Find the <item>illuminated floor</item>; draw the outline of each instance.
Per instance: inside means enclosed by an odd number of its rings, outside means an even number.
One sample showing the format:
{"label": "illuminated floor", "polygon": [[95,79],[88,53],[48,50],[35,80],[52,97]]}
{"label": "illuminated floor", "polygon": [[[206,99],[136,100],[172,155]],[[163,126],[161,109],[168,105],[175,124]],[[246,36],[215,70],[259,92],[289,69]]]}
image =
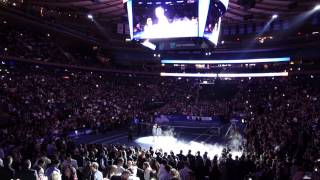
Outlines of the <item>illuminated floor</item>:
{"label": "illuminated floor", "polygon": [[[161,149],[165,152],[169,152],[172,151],[177,154],[178,153],[179,153],[181,149],[185,155],[189,150],[191,150],[193,154],[198,151],[200,151],[202,156],[203,152],[208,152],[208,156],[212,158],[212,157],[216,155],[220,156],[222,152],[223,148],[223,146],[218,144],[209,144],[200,142],[192,141],[187,141],[176,139],[175,137],[169,136],[161,136],[157,137],[149,136],[144,136],[146,137],[141,137],[136,139],[135,142],[143,148],[148,149],[150,148],[148,147],[152,147],[155,149]],[[233,151],[231,152],[233,156],[240,156],[243,152]]]}

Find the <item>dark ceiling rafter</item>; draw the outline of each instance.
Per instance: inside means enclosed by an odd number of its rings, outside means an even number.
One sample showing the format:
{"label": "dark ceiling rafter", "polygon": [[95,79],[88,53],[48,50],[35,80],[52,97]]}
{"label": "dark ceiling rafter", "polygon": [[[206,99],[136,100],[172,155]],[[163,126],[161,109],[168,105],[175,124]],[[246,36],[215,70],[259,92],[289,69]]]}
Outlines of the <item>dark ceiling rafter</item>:
{"label": "dark ceiling rafter", "polygon": [[[250,9],[246,9],[241,6],[237,4],[237,0],[230,0],[229,5],[228,12],[223,16],[223,21],[229,23],[242,23],[245,21],[265,21],[269,18],[274,14],[278,14],[280,18],[284,18],[290,16],[296,15],[310,9],[317,4],[318,0],[261,0],[257,1],[255,7]],[[74,9],[79,8],[79,12],[83,12],[83,9],[92,14],[100,20],[104,20],[105,19],[115,21],[117,20],[122,21],[123,17],[126,11],[124,9],[123,0],[57,0],[25,0],[25,2],[30,4],[35,5],[51,7],[68,8],[72,7]]]}

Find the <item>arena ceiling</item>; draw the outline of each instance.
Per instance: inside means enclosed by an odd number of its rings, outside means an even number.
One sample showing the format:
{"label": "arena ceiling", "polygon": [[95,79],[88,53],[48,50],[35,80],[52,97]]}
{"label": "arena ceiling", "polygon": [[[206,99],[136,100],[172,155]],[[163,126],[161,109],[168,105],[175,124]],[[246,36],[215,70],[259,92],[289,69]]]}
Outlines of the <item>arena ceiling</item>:
{"label": "arena ceiling", "polygon": [[[223,20],[224,22],[233,23],[241,23],[247,21],[260,22],[264,21],[274,14],[278,14],[280,18],[284,18],[298,14],[311,9],[320,1],[318,0],[256,0],[256,4],[254,8],[246,9],[242,6],[237,3],[238,0],[230,0],[228,9],[226,14],[224,15]],[[126,14],[123,3],[123,0],[25,0],[25,2],[34,5],[45,6],[55,8],[55,7],[73,9],[80,12],[85,13],[89,13],[100,20],[107,21],[115,21],[113,22],[121,21]]]}

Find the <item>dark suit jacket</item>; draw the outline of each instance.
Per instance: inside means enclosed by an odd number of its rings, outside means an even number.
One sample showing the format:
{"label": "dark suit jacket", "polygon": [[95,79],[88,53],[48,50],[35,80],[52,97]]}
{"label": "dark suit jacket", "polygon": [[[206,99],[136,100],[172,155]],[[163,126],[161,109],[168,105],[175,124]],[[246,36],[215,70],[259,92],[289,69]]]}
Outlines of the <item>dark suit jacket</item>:
{"label": "dark suit jacket", "polygon": [[0,169],[0,179],[7,180],[13,179],[15,176],[15,170],[13,168],[9,167],[3,167],[1,168]]}
{"label": "dark suit jacket", "polygon": [[110,180],[121,180],[121,176],[112,176]]}
{"label": "dark suit jacket", "polygon": [[22,180],[37,180],[37,172],[35,170],[31,169],[24,169],[22,170],[17,172],[15,178],[18,179],[18,178]]}

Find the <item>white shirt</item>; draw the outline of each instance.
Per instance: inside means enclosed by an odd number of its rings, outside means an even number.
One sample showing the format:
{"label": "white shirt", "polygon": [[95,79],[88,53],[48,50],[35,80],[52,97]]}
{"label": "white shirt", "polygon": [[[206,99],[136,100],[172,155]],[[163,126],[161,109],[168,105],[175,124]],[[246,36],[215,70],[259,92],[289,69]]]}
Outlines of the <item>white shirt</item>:
{"label": "white shirt", "polygon": [[137,175],[137,171],[138,167],[134,165],[127,168],[130,169],[132,172],[132,176],[136,176]]}
{"label": "white shirt", "polygon": [[103,176],[102,172],[101,172],[97,170],[94,174],[94,180],[103,180]]}
{"label": "white shirt", "polygon": [[117,176],[121,176],[123,171],[124,171],[126,170],[122,167],[124,166],[117,166],[117,169],[116,169],[115,173]]}
{"label": "white shirt", "polygon": [[162,134],[162,130],[159,126],[157,129],[157,136],[161,136]]}
{"label": "white shirt", "polygon": [[154,125],[152,131],[153,136],[156,136],[157,134],[157,126]]}
{"label": "white shirt", "polygon": [[153,170],[149,167],[145,169],[144,172],[144,180],[150,180],[150,174],[152,171]]}

